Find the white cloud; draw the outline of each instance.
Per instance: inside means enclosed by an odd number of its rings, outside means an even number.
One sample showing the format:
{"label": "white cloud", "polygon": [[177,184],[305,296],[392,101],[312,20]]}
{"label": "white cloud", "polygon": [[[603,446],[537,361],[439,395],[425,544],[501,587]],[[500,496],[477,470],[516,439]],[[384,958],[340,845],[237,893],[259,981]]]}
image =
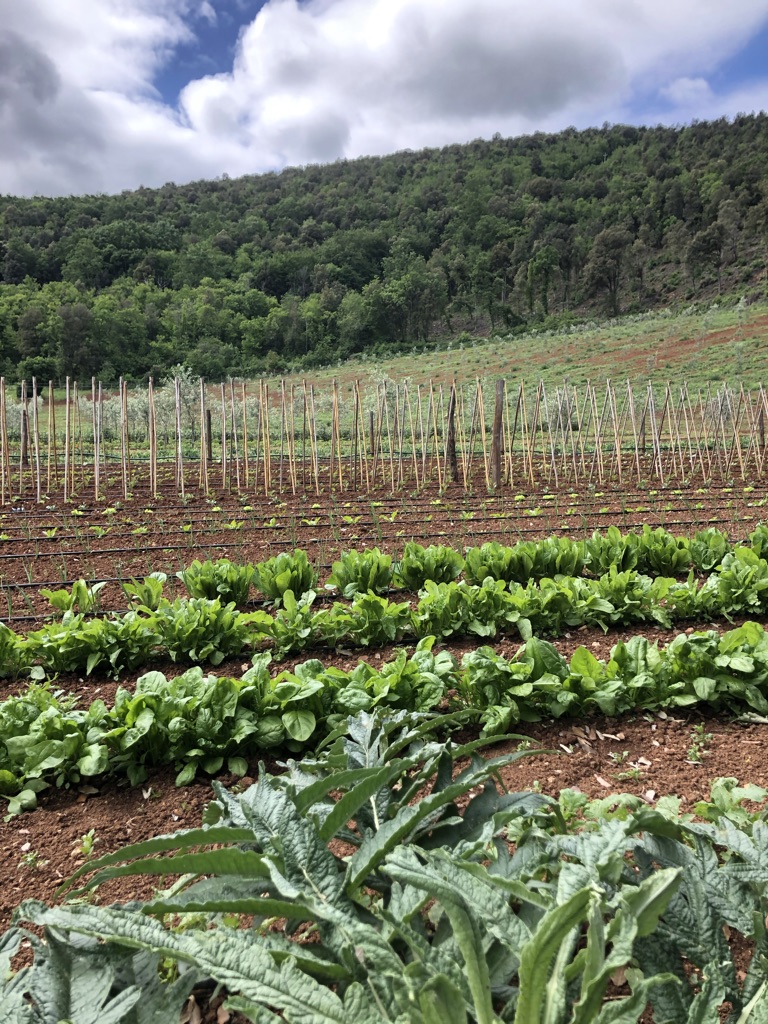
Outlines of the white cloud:
{"label": "white cloud", "polygon": [[768,103],[768,78],[722,96],[711,86],[718,64],[738,51],[766,21],[765,0],[643,0],[541,0],[534,5],[502,0],[289,0],[270,0],[242,31],[232,71],[191,81],[181,93],[178,111],[162,104],[152,86],[153,78],[180,44],[191,41],[197,18],[212,23],[220,6],[205,0],[30,0],[7,5],[0,31],[0,138],[11,141],[0,148],[0,193],[109,191],[227,173],[253,172],[279,166],[461,141],[498,132],[507,135],[624,120],[679,121],[764,108]]}
{"label": "white cloud", "polygon": [[709,106],[715,98],[713,91],[706,79],[700,77],[694,78],[682,77],[676,79],[660,90],[661,94],[677,107],[685,109],[694,106],[698,109],[703,105]]}

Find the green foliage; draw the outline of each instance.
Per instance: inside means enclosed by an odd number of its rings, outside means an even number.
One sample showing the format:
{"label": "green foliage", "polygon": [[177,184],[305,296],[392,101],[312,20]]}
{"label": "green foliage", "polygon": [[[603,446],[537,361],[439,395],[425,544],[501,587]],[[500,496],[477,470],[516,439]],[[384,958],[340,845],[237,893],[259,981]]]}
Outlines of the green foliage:
{"label": "green foliage", "polygon": [[756,554],[752,548],[736,547],[724,556],[717,572],[709,577],[699,591],[697,603],[700,613],[721,614],[729,618],[733,615],[750,615],[759,614],[768,607],[768,562]]}
{"label": "green foliage", "polygon": [[175,574],[183,583],[192,598],[219,599],[222,603],[232,602],[236,605],[244,605],[248,601],[251,583],[257,569],[252,565],[236,565],[228,559],[208,560],[203,563],[196,559],[185,569]]}
{"label": "green foliage", "polygon": [[638,563],[638,556],[639,538],[633,533],[622,535],[618,528],[612,524],[603,535],[596,529],[586,544],[586,548],[590,570],[596,575],[601,575],[614,568],[619,572],[635,569]]}
{"label": "green foliage", "polygon": [[651,528],[648,524],[644,524],[638,539],[637,552],[637,568],[639,572],[670,576],[674,576],[688,571],[691,565],[691,555],[687,538],[675,537],[662,527]]}
{"label": "green foliage", "polygon": [[378,547],[361,551],[351,549],[343,552],[339,560],[333,563],[333,570],[328,582],[337,587],[342,596],[348,598],[370,591],[375,594],[385,594],[390,588],[393,576],[392,557],[381,552]]}
{"label": "green foliage", "polygon": [[516,569],[514,549],[493,541],[485,543],[478,547],[468,548],[465,553],[465,563],[464,574],[468,583],[479,585],[489,576],[494,580],[509,581],[515,578],[514,574]]}
{"label": "green foliage", "polygon": [[166,653],[175,661],[181,658],[197,662],[207,661],[217,666],[227,657],[239,654],[247,645],[251,637],[248,617],[238,613],[233,602],[223,605],[218,599],[192,598],[185,600],[177,598],[173,603],[163,599],[152,620]]}
{"label": "green foliage", "polygon": [[147,662],[163,641],[154,618],[146,618],[134,610],[121,617],[84,618],[82,614],[64,613],[61,622],[46,624],[38,630],[29,633],[20,644],[23,658],[27,664],[36,663],[49,673],[81,671],[89,675],[98,667],[107,667],[115,678],[123,671],[134,669]]}
{"label": "green foliage", "polygon": [[43,588],[40,591],[41,596],[46,597],[53,608],[63,613],[77,610],[82,614],[93,614],[99,611],[100,592],[107,583],[99,582],[88,585],[85,580],[79,579],[72,584],[71,590],[61,589],[54,591]]}
{"label": "green foliage", "polygon": [[[114,957],[124,959],[92,1006],[104,1013],[106,996],[132,1004],[138,972],[126,968],[124,958],[145,956],[156,981],[141,993],[145,1011],[176,1017],[189,989],[157,988],[157,957],[169,958],[234,993],[227,1004],[256,1020],[282,1019],[288,1022],[400,1021],[412,1024],[500,1024],[633,1024],[651,1001],[657,1024],[715,1020],[724,1000],[747,1022],[768,987],[765,876],[768,827],[758,818],[742,830],[712,802],[712,823],[682,819],[674,806],[653,808],[619,797],[607,818],[583,799],[558,803],[537,794],[500,792],[497,772],[524,753],[484,761],[477,755],[478,742],[458,747],[436,735],[451,719],[362,715],[350,719],[313,758],[289,763],[287,773],[274,777],[262,770],[257,784],[235,797],[214,783],[216,795],[200,827],[144,841],[82,865],[64,888],[88,877],[86,892],[116,877],[177,874],[182,881],[140,905],[101,907],[85,902],[50,909],[35,901],[24,902],[0,948],[8,962],[19,945],[23,920],[45,928],[45,943],[31,936],[35,964],[3,985],[4,1007],[27,991],[26,1020],[40,1024],[40,1005],[72,1006],[71,994]],[[756,947],[741,985],[724,933],[731,930]],[[69,961],[59,969],[54,998],[48,959],[66,939]],[[256,927],[231,930],[217,917],[223,913],[252,915]],[[162,916],[194,914],[201,926],[177,930],[163,925]],[[605,999],[610,979],[625,969],[630,992]],[[342,858],[334,852],[340,839],[352,852]],[[314,943],[295,941],[310,927]],[[506,836],[517,836],[513,855]]]}
{"label": "green foliage", "polygon": [[134,577],[127,583],[122,583],[122,589],[129,600],[151,611],[156,611],[162,599],[164,585],[167,581],[167,574],[160,572],[152,572],[139,583]]}
{"label": "green foliage", "polygon": [[[9,199],[0,215],[4,248],[0,268],[0,318],[8,376],[47,379],[63,375],[139,378],[180,363],[207,379],[331,363],[357,352],[376,353],[430,344],[434,324],[475,312],[495,330],[515,330],[606,308],[612,317],[623,307],[678,303],[681,277],[712,297],[744,286],[745,261],[764,250],[765,201],[753,171],[766,163],[768,128],[764,114],[676,128],[612,126],[530,138],[499,139],[261,175],[128,192],[115,196]],[[733,211],[744,214],[734,230]]]}
{"label": "green foliage", "polygon": [[298,598],[316,589],[319,576],[309,562],[305,551],[296,548],[293,553],[284,552],[256,565],[252,583],[265,597],[277,605],[282,604],[285,592],[290,591]]}
{"label": "green foliage", "polygon": [[422,589],[428,580],[437,583],[448,583],[457,579],[464,567],[464,559],[454,548],[441,545],[431,545],[424,547],[416,542],[412,541],[406,544],[400,561],[397,566],[396,581],[406,589],[415,593]]}
{"label": "green foliage", "polygon": [[177,785],[187,784],[193,780],[199,766],[210,774],[218,773],[227,759],[229,770],[242,774],[241,757],[257,745],[252,738],[257,735],[261,689],[252,678],[239,680],[203,674],[201,667],[195,666],[181,675],[168,679],[160,672],[151,672],[139,677],[133,692],[118,688],[114,707],[108,715],[102,740],[110,750],[110,769],[126,773],[133,785],[145,780],[147,767],[173,763],[178,771]]}
{"label": "green foliage", "polygon": [[0,622],[0,678],[15,677],[26,667],[26,660],[23,654],[24,648],[22,642],[15,632],[4,623]]}
{"label": "green foliage", "polygon": [[731,549],[731,545],[726,534],[714,527],[709,527],[703,530],[697,531],[689,543],[689,548],[692,566],[699,572],[711,572],[722,560]]}

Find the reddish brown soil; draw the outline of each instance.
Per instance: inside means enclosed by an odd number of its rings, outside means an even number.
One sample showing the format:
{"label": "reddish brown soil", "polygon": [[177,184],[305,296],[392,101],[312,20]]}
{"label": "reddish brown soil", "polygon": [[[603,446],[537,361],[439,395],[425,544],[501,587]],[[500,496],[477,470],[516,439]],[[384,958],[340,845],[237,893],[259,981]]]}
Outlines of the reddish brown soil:
{"label": "reddish brown soil", "polygon": [[[249,511],[232,495],[192,499],[185,507],[168,491],[162,500],[140,495],[109,517],[102,514],[106,503],[82,505],[83,516],[71,516],[72,505],[40,509],[28,502],[18,512],[0,508],[0,532],[10,538],[0,543],[0,590],[14,627],[23,631],[39,623],[48,611],[36,588],[84,578],[112,580],[103,593],[105,608],[125,609],[126,603],[117,580],[159,569],[172,574],[195,558],[227,556],[236,561],[255,561],[295,546],[306,548],[324,580],[341,549],[377,545],[396,554],[407,540],[450,543],[460,548],[494,538],[509,543],[560,532],[578,538],[613,524],[626,530],[646,522],[689,535],[705,525],[717,525],[735,540],[743,539],[760,519],[768,496],[767,487],[665,490],[592,488],[552,493],[540,485],[488,496],[484,489],[468,495],[458,488],[440,496],[434,488],[409,495],[310,495],[279,501],[253,496]],[[563,721],[520,729],[549,753],[526,756],[503,772],[504,783],[513,791],[535,787],[554,796],[565,787],[577,787],[593,798],[613,792],[634,792],[652,803],[663,794],[676,793],[688,809],[708,794],[711,780],[722,775],[768,787],[768,725],[744,724],[696,715],[638,715],[617,720]],[[92,789],[44,792],[37,810],[0,824],[0,925],[5,926],[22,898],[54,899],[57,886],[82,860],[82,837],[94,829],[96,855],[160,833],[199,825],[204,804],[213,796],[204,780],[182,790],[174,786],[174,771],[158,771],[136,790],[117,780],[101,780]],[[111,702],[117,684],[100,674],[95,678],[61,677],[55,684],[88,702],[97,696]],[[602,658],[627,630],[600,632],[582,629],[557,642],[565,656],[582,642]],[[152,893],[153,880],[131,879],[110,882],[97,897],[106,902],[147,897]],[[709,734],[702,765],[689,763],[693,728],[701,722]],[[322,661],[350,667],[358,655],[320,652]],[[246,659],[238,659],[218,667],[218,674],[241,674]],[[376,661],[391,658],[395,650],[391,648],[359,654]],[[678,631],[637,630],[664,643]],[[497,651],[509,655],[518,645],[510,638],[495,643]],[[449,644],[457,656],[479,644],[467,640]],[[0,688],[0,699],[18,690],[19,685],[5,681]],[[152,665],[172,675],[184,669],[169,663]],[[245,522],[240,530],[223,529],[232,519]],[[88,528],[95,525],[110,530],[101,538]],[[277,665],[290,668],[307,655]],[[258,758],[248,766],[254,777]],[[131,688],[134,677],[119,682]],[[180,528],[191,522],[191,533]]]}

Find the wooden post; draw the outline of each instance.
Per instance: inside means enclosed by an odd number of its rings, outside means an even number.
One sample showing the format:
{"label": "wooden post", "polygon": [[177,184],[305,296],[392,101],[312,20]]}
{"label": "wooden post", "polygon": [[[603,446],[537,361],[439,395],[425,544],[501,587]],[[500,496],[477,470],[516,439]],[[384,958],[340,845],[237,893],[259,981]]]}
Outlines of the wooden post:
{"label": "wooden post", "polygon": [[455,380],[451,387],[447,417],[447,430],[446,449],[447,461],[453,483],[458,481],[458,466],[456,452],[455,416],[456,402],[456,387]]}
{"label": "wooden post", "polygon": [[491,465],[492,485],[497,491],[501,485],[502,475],[503,425],[503,416],[505,392],[505,382],[502,378],[496,381],[495,399],[491,448]]}

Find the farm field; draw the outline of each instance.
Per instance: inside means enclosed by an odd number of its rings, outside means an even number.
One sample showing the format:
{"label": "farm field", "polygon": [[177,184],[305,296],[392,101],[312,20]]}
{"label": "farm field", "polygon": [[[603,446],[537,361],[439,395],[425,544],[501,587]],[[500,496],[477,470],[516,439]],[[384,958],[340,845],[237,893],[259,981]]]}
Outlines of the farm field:
{"label": "farm field", "polygon": [[[634,814],[660,807],[677,822],[692,814],[762,843],[759,814],[768,795],[757,787],[731,798],[733,782],[711,788],[717,778],[768,789],[768,643],[759,628],[768,622],[768,531],[761,527],[768,490],[763,481],[661,487],[603,484],[553,490],[542,480],[499,492],[433,484],[411,492],[331,493],[271,496],[220,491],[178,497],[171,474],[154,495],[137,487],[129,501],[21,503],[0,509],[0,582],[4,621],[23,651],[29,638],[73,619],[126,618],[150,592],[126,593],[122,586],[162,572],[164,598],[183,606],[190,589],[177,577],[198,559],[258,566],[246,600],[236,601],[245,627],[241,642],[229,646],[219,638],[194,653],[170,632],[125,656],[105,647],[93,666],[73,641],[71,661],[57,660],[70,641],[55,634],[28,655],[63,703],[74,697],[82,710],[100,700],[107,711],[132,699],[139,679],[151,672],[179,680],[195,663],[221,679],[250,677],[263,696],[279,672],[298,709],[279,737],[260,746],[252,729],[222,739],[223,762],[206,749],[183,757],[170,733],[145,749],[140,771],[114,752],[98,772],[71,759],[40,773],[54,785],[37,793],[37,806],[0,823],[0,915],[4,929],[23,900],[55,901],[58,885],[91,860],[159,835],[199,827],[212,794],[210,773],[232,793],[247,793],[262,769],[281,778],[288,758],[308,755],[331,729],[330,712],[374,709],[358,692],[374,693],[384,709],[465,714],[450,726],[455,744],[471,744],[483,730],[492,741],[483,756],[500,759],[494,775],[508,792],[556,800],[569,823],[611,821],[620,829]],[[680,941],[691,990],[677,1004],[678,1019],[742,1019],[739,992],[761,991],[752,959],[764,938],[726,923],[728,969],[711,985],[693,950]],[[259,590],[258,565],[294,549],[304,550],[315,573],[313,605],[274,608]],[[632,956],[617,950],[602,973],[604,1006],[627,999],[627,1020],[670,1021],[631,970]],[[474,551],[424,597],[400,564],[408,542]],[[172,880],[156,871],[109,878],[71,913],[114,902],[152,901]],[[337,564],[350,550],[376,549],[392,557],[393,579],[384,560],[361,569],[382,599],[347,593]],[[203,984],[185,1010],[203,1021],[261,1020],[241,999],[228,1012]],[[10,671],[15,641],[2,634],[5,675],[0,682],[0,752],[7,704],[26,692],[27,683]],[[670,650],[663,694],[642,675],[639,640]],[[70,611],[56,610],[44,590],[75,592],[78,580],[101,584],[91,616],[84,594]],[[382,682],[402,651],[421,674],[411,690]],[[568,596],[542,584],[545,549],[560,564]],[[276,899],[268,914],[243,901],[243,914],[265,918],[267,936],[285,926]],[[539,690],[527,690],[514,679],[526,638],[528,679],[544,679]],[[455,798],[456,813],[466,809],[488,780],[478,775],[474,786]],[[353,836],[339,833],[329,847],[336,858],[349,857]],[[504,564],[509,573],[492,595],[482,576]],[[321,707],[313,681],[321,677],[337,703]],[[578,700],[557,705],[558,693],[581,678]],[[21,762],[20,742],[7,748],[2,769]],[[435,699],[418,703],[418,690],[428,676]],[[498,818],[514,849],[516,820]],[[688,1018],[707,998],[716,1016]],[[671,873],[658,907],[676,897]],[[372,669],[364,684],[354,674],[362,660]],[[460,588],[461,608],[438,586]],[[252,669],[252,657],[268,650],[273,658]],[[626,536],[645,537],[645,547],[626,546]],[[431,1021],[422,1006],[406,1019]],[[643,655],[646,674],[653,675],[654,656]],[[703,683],[716,662],[722,677]],[[135,729],[139,705],[123,723]],[[189,785],[175,785],[190,763]],[[237,907],[234,888],[221,906]],[[20,952],[17,965],[30,961],[29,946]],[[596,530],[606,542],[587,548]],[[407,878],[405,853],[395,866]],[[543,828],[530,807],[528,824]],[[753,680],[739,689],[730,678]],[[482,612],[476,590],[486,588]],[[173,877],[188,870],[180,860]],[[526,577],[524,556],[534,560]]]}
{"label": "farm field", "polygon": [[[768,332],[768,313],[762,302],[747,307],[729,304],[702,309],[693,306],[681,311],[650,312],[605,322],[576,323],[570,330],[539,330],[517,336],[498,334],[489,338],[469,338],[446,349],[427,350],[385,358],[380,356],[346,360],[341,366],[312,371],[318,388],[338,377],[342,386],[373,376],[424,384],[431,380],[445,383],[470,376],[542,379],[548,387],[562,386],[564,379],[581,388],[587,381],[622,380],[659,385],[684,378],[693,389],[721,382],[742,381],[748,389],[768,380],[765,339]],[[285,380],[299,382],[301,378],[288,375]]]}

